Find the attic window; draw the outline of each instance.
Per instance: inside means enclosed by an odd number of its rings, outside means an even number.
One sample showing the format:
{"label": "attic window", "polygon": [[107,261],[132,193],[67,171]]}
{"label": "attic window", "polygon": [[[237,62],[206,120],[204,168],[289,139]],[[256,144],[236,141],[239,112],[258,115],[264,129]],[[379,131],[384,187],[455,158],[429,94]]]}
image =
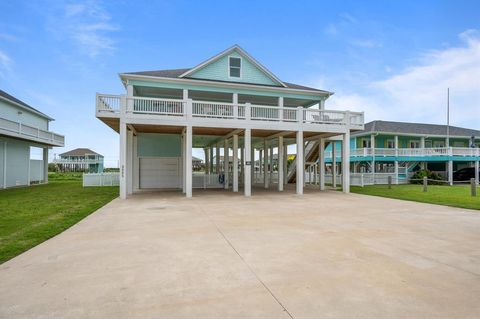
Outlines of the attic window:
{"label": "attic window", "polygon": [[229,57],[229,76],[232,77],[240,78],[241,74],[241,58],[235,57]]}

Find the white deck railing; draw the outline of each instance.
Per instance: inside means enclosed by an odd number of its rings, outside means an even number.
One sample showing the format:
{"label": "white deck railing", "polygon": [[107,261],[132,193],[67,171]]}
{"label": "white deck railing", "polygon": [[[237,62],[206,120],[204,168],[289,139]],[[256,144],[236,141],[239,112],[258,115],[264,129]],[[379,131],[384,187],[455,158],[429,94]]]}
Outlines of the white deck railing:
{"label": "white deck railing", "polygon": [[[351,157],[366,157],[370,156],[383,157],[419,157],[452,156],[475,157],[480,157],[480,148],[444,147],[446,148],[397,148],[399,149],[391,148],[359,148],[350,150]],[[332,153],[330,150],[324,153],[326,158],[332,158]],[[336,150],[336,156],[341,157],[341,150]]]}
{"label": "white deck railing", "polygon": [[16,136],[23,138],[40,142],[44,142],[58,146],[64,146],[64,136],[55,133],[50,131],[45,130],[29,125],[18,122],[12,121],[4,118],[0,118],[0,130],[6,131],[11,133]]}
{"label": "white deck railing", "polygon": [[126,112],[136,114],[146,114],[176,116],[189,116],[199,118],[209,118],[266,121],[289,122],[299,122],[311,124],[326,124],[363,126],[364,120],[364,116],[363,112],[357,112],[311,109],[273,106],[259,105],[254,105],[249,103],[241,104],[191,100],[165,99],[141,97],[136,97],[128,98],[124,96],[117,95],[97,94],[96,99],[96,110],[98,116],[107,116],[119,114],[121,109],[122,103],[126,103]]}

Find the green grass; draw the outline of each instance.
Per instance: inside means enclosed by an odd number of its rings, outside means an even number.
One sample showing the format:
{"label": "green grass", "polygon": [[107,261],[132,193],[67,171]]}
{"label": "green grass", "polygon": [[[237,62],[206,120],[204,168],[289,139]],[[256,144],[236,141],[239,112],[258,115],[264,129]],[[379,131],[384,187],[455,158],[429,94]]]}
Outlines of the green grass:
{"label": "green grass", "polygon": [[0,190],[0,264],[62,232],[118,196],[118,187],[94,187],[82,188],[81,175],[69,174],[50,174],[49,184],[20,188]]}
{"label": "green grass", "polygon": [[477,197],[472,197],[470,193],[470,186],[463,185],[453,186],[448,186],[428,185],[428,192],[423,192],[423,186],[407,184],[408,185],[392,185],[392,189],[388,189],[388,185],[375,185],[362,187],[354,186],[351,187],[351,192],[361,194],[385,197],[412,201],[450,206],[464,208],[480,210],[480,191]]}

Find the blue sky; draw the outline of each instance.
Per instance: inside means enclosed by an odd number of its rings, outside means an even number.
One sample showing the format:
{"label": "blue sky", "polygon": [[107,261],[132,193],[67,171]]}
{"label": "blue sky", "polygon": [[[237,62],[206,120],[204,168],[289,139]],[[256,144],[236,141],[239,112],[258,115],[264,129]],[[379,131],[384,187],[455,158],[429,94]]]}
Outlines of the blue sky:
{"label": "blue sky", "polygon": [[50,129],[66,135],[66,149],[55,148],[51,155],[76,147],[89,147],[105,155],[108,166],[116,166],[118,159],[118,135],[94,117],[94,93],[124,93],[118,77],[118,72],[190,67],[237,43],[283,80],[334,91],[335,95],[325,103],[327,108],[364,110],[368,120],[377,119],[445,123],[446,88],[451,87],[451,124],[480,129],[480,1],[108,1],[0,1],[0,88],[55,118]]}

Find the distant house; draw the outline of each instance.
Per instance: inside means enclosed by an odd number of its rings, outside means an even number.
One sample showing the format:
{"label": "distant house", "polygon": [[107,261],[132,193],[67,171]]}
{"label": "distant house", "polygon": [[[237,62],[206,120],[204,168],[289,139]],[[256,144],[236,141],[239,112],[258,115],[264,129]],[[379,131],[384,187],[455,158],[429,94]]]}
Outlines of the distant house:
{"label": "distant house", "polygon": [[67,172],[80,172],[99,173],[103,172],[104,166],[104,156],[93,151],[87,148],[79,148],[60,154],[59,158],[55,158],[54,161],[60,171]]}
{"label": "distant house", "polygon": [[[44,183],[48,182],[48,152],[49,148],[56,146],[60,147],[64,146],[64,136],[49,131],[49,122],[54,120],[52,118],[9,94],[4,91],[0,90],[0,187],[5,188],[19,186],[27,186],[33,183]],[[36,158],[31,156],[36,153],[38,153]]]}
{"label": "distant house", "polygon": [[199,170],[204,166],[203,164],[203,160],[199,158],[192,156],[192,168],[195,170]]}

